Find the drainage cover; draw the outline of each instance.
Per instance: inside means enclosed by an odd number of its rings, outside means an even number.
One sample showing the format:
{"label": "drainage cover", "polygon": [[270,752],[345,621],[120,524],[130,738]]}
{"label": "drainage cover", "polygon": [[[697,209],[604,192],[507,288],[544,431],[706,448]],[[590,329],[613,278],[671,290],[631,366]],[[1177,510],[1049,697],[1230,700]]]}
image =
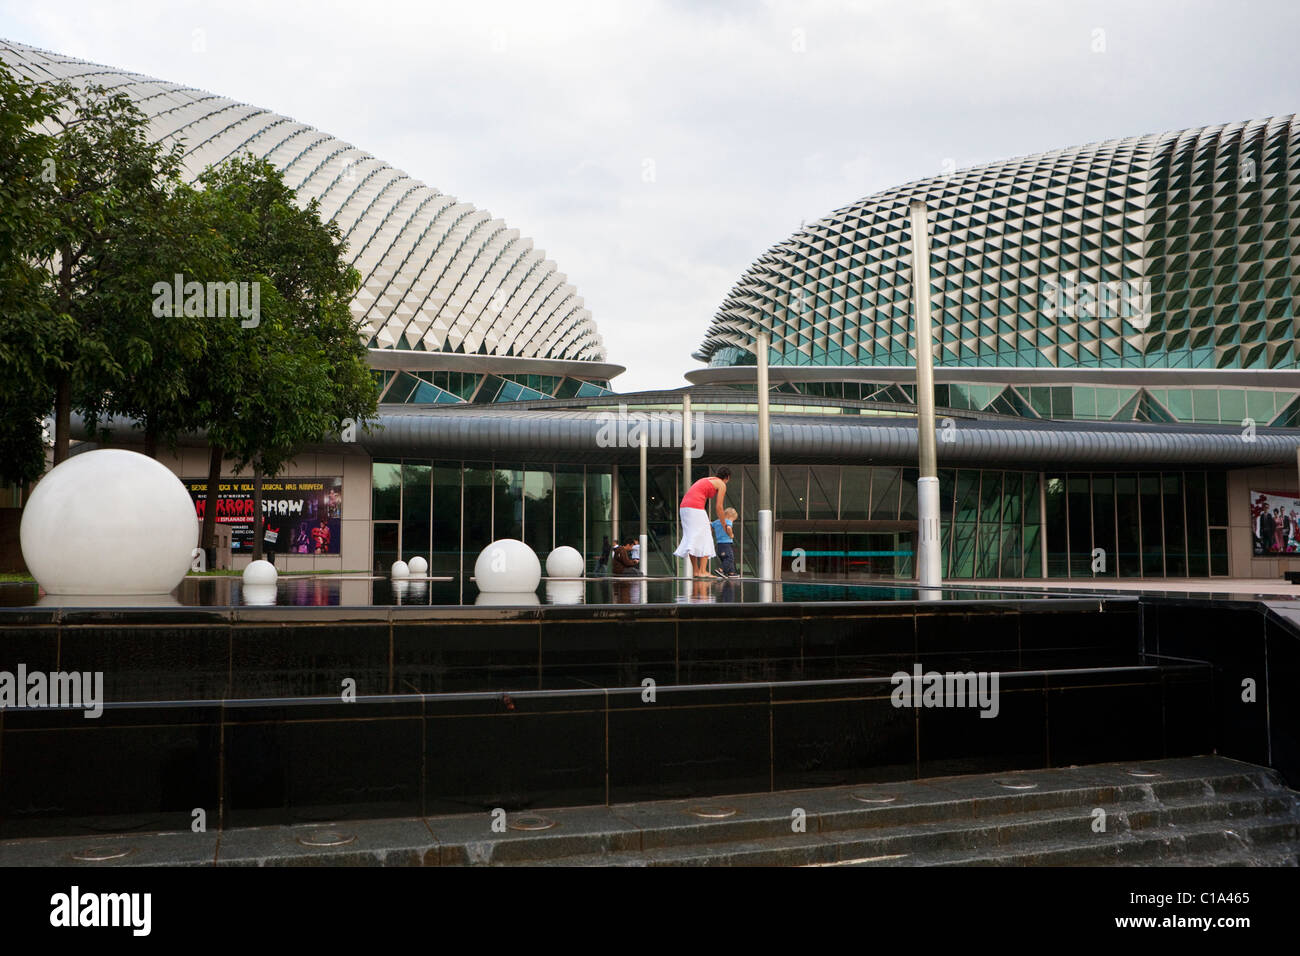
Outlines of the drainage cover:
{"label": "drainage cover", "polygon": [[347,845],[356,841],[356,835],[332,830],[319,830],[297,837],[297,842],[306,847],[334,847]]}
{"label": "drainage cover", "polygon": [[724,819],[735,815],[738,811],[733,807],[713,805],[702,805],[688,808],[684,811],[688,814],[705,819]]}
{"label": "drainage cover", "polygon": [[104,862],[123,858],[135,852],[134,847],[115,847],[102,846],[93,847],[71,853],[70,859],[80,862]]}
{"label": "drainage cover", "polygon": [[993,781],[998,785],[1004,788],[1014,790],[1029,790],[1038,788],[1038,783],[1029,781],[1010,779],[1000,779]]}
{"label": "drainage cover", "polygon": [[533,813],[525,813],[516,816],[508,821],[508,828],[513,830],[528,831],[546,830],[557,826],[556,822],[542,815]]}
{"label": "drainage cover", "polygon": [[886,804],[891,803],[897,800],[897,795],[872,793],[865,791],[857,791],[850,793],[850,797],[854,800],[862,803],[871,804]]}

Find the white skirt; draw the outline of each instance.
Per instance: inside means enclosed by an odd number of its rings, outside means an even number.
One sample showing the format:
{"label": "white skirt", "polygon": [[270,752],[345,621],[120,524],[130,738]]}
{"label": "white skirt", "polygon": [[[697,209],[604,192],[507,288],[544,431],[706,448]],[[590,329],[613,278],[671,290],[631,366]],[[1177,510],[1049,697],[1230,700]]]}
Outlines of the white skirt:
{"label": "white skirt", "polygon": [[674,556],[681,557],[691,556],[698,557],[716,557],[712,528],[705,509],[693,508],[679,508],[683,532],[681,543],[674,552]]}

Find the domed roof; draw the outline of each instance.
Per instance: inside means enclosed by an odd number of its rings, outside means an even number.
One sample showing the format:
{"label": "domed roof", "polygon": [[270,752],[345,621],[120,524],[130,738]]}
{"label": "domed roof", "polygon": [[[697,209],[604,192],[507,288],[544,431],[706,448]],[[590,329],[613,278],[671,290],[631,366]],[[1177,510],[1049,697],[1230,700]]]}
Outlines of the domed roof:
{"label": "domed roof", "polygon": [[1065,149],[948,173],[885,191],[831,213],[768,250],[750,267],[725,299],[695,356],[716,366],[750,364],[756,332],[770,333],[773,364],[824,366],[912,365],[910,202],[923,199],[930,211],[932,304],[939,365],[1043,367],[1296,368],[1295,274],[1300,268],[1300,218],[1294,211],[1300,180],[1300,133],[1293,115],[1126,139]]}
{"label": "domed roof", "polygon": [[20,77],[38,82],[66,80],[76,85],[98,84],[127,94],[148,118],[156,140],[183,142],[185,174],[193,180],[208,166],[247,153],[271,162],[303,201],[318,199],[323,217],[337,221],[346,242],[346,254],[363,279],[351,306],[369,347],[496,356],[604,361],[605,349],[589,311],[565,276],[532,241],[487,212],[426,185],[348,143],[282,115],[191,88],[0,40],[0,59]]}

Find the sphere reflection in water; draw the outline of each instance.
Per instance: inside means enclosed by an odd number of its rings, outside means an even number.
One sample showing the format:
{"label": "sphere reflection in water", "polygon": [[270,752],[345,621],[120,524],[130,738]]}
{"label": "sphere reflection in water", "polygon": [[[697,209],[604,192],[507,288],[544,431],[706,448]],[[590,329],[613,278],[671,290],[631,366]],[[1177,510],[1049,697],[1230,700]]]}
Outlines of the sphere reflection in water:
{"label": "sphere reflection in water", "polygon": [[584,603],[585,582],[580,581],[547,581],[545,588],[547,602],[553,604],[579,604]]}
{"label": "sphere reflection in water", "polygon": [[273,583],[268,584],[262,583],[244,583],[241,592],[242,603],[246,605],[276,605],[277,585]]}
{"label": "sphere reflection in water", "polygon": [[538,596],[535,592],[521,592],[517,593],[496,591],[497,592],[480,592],[474,604],[481,606],[532,606],[540,604]]}

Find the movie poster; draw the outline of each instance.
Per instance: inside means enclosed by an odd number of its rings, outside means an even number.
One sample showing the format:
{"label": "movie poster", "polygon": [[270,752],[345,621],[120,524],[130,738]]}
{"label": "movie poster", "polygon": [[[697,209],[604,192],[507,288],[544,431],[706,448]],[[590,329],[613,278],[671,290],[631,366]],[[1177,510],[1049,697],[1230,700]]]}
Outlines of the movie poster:
{"label": "movie poster", "polygon": [[1290,554],[1300,552],[1300,499],[1292,493],[1283,493],[1251,491],[1251,516],[1253,540],[1253,553],[1258,556]]}
{"label": "movie poster", "polygon": [[[265,517],[264,550],[280,554],[310,554],[337,555],[341,551],[342,477],[284,478],[263,481],[263,510]],[[254,489],[253,480],[249,478],[224,478],[219,482],[216,506],[216,521],[232,529],[232,554],[252,553]],[[206,479],[182,479],[194,500],[197,517],[202,521],[206,504]]]}

